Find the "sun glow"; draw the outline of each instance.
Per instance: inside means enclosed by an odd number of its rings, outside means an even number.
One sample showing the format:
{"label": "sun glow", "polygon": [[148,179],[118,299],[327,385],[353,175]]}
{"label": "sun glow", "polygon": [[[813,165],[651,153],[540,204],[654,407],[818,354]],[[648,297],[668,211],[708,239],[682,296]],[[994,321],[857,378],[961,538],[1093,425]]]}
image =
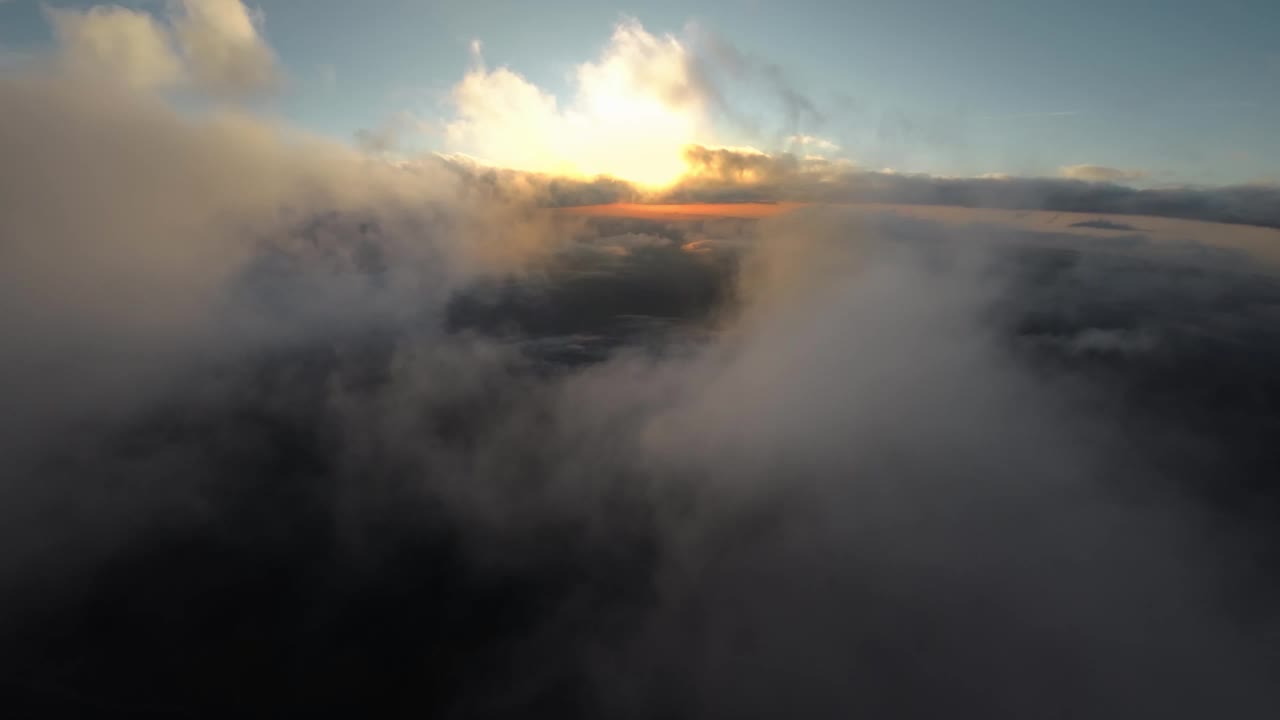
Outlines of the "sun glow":
{"label": "sun glow", "polygon": [[597,62],[578,65],[572,78],[575,91],[573,101],[563,109],[555,97],[507,68],[488,70],[479,62],[452,91],[458,118],[445,127],[446,140],[452,149],[497,165],[521,170],[587,177],[607,175],[648,187],[661,187],[675,182],[686,170],[684,147],[697,143],[705,124],[705,105],[691,73],[689,52],[674,35],[654,36],[634,21],[620,24]]}

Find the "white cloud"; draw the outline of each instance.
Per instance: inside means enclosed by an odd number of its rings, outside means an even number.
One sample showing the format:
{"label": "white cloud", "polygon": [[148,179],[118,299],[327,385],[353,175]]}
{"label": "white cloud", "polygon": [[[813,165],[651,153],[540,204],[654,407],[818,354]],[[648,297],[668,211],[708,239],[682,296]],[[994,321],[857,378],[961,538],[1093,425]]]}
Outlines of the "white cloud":
{"label": "white cloud", "polygon": [[[449,150],[468,153],[492,163],[521,170],[579,175],[608,174],[646,184],[663,184],[676,178],[683,170],[682,148],[696,140],[704,124],[704,102],[691,69],[689,50],[673,35],[654,36],[636,21],[620,23],[598,61],[579,65],[573,74],[574,98],[563,107],[556,97],[505,66],[489,71],[480,62],[453,89],[451,100],[457,115],[444,129]],[[479,43],[473,43],[472,52],[478,56]]]}
{"label": "white cloud", "polygon": [[799,134],[787,137],[787,144],[791,146],[800,146],[812,152],[832,152],[840,150],[840,146],[829,140],[823,138],[810,135]]}
{"label": "white cloud", "polygon": [[180,11],[173,20],[174,31],[188,65],[192,80],[198,87],[216,96],[241,97],[263,93],[276,87],[280,80],[274,54],[261,36],[250,13],[240,0],[183,0]]}
{"label": "white cloud", "polygon": [[56,9],[48,11],[66,64],[75,72],[105,78],[143,91],[184,87],[224,99],[245,98],[265,92],[279,85],[280,75],[274,55],[258,31],[254,16],[240,0],[184,0],[170,6],[170,14],[163,20],[145,12],[114,6],[96,6],[83,11]]}
{"label": "white cloud", "polygon": [[154,18],[146,13],[113,6],[98,6],[82,12],[70,10],[50,10],[49,15],[66,61],[75,72],[105,74],[122,83],[138,89],[164,88],[178,84],[184,78],[184,68],[175,51],[166,28]]}
{"label": "white cloud", "polygon": [[1145,171],[1133,170],[1127,170],[1104,166],[1088,164],[1081,164],[1061,167],[1058,172],[1062,177],[1090,182],[1122,182],[1140,180],[1146,176]]}

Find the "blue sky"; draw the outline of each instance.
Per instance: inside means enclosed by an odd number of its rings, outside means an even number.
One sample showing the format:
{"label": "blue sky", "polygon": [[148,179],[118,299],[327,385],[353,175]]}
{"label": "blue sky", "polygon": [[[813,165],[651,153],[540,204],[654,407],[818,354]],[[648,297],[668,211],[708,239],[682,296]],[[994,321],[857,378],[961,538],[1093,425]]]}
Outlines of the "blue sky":
{"label": "blue sky", "polygon": [[[266,108],[310,129],[349,140],[359,129],[378,127],[399,111],[410,111],[429,126],[449,118],[448,94],[470,65],[469,43],[478,38],[488,67],[508,66],[545,90],[566,100],[574,66],[597,58],[619,19],[634,16],[650,33],[682,33],[691,21],[753,57],[778,65],[790,86],[810,99],[823,115],[800,130],[832,140],[850,160],[866,167],[950,175],[993,173],[1053,175],[1063,166],[1089,163],[1144,172],[1146,183],[1216,184],[1280,179],[1280,62],[1280,2],[1266,0],[1214,2],[1129,0],[1050,3],[1006,0],[858,0],[847,2],[772,2],[736,0],[620,4],[566,0],[535,2],[388,0],[260,0],[264,35],[278,55],[290,83]],[[53,41],[37,0],[0,2],[0,47],[8,54],[37,52]],[[756,129],[724,123],[721,134],[727,143],[770,148],[784,127],[781,111],[754,95],[741,100]],[[163,1],[121,3],[159,13]],[[52,7],[76,8],[94,4],[53,1]],[[427,148],[437,142],[429,132],[418,140]]]}

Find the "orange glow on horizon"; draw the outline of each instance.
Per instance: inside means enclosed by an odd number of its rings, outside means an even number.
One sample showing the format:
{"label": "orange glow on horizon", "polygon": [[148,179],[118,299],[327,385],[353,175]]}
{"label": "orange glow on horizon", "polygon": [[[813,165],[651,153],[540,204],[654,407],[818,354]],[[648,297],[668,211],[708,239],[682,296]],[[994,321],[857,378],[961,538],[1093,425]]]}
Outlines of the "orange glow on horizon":
{"label": "orange glow on horizon", "polygon": [[616,203],[558,208],[556,212],[568,215],[595,217],[614,217],[676,221],[719,218],[758,219],[779,215],[809,204],[794,202],[776,203],[695,203],[671,204]]}

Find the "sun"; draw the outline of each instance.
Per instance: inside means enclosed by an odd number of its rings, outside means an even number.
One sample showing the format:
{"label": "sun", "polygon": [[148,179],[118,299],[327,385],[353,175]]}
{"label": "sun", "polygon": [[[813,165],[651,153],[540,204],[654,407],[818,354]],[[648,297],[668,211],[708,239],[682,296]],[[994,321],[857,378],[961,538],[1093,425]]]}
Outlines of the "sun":
{"label": "sun", "polygon": [[598,61],[578,65],[572,79],[572,102],[562,106],[557,97],[507,68],[487,69],[480,63],[453,89],[452,98],[458,116],[445,127],[445,137],[452,149],[497,165],[525,171],[584,177],[610,176],[647,188],[661,188],[675,183],[686,171],[685,147],[699,143],[707,124],[704,104],[690,75],[688,50],[674,36],[654,36],[635,23],[622,23]]}
{"label": "sun", "polygon": [[569,159],[579,173],[586,176],[607,175],[645,186],[658,187],[673,184],[685,171],[684,147],[696,141],[699,119],[687,109],[664,104],[660,99],[630,92],[631,88],[620,83],[611,87],[600,88],[592,94],[586,107],[569,115],[565,130],[567,134],[559,143],[564,157]]}

